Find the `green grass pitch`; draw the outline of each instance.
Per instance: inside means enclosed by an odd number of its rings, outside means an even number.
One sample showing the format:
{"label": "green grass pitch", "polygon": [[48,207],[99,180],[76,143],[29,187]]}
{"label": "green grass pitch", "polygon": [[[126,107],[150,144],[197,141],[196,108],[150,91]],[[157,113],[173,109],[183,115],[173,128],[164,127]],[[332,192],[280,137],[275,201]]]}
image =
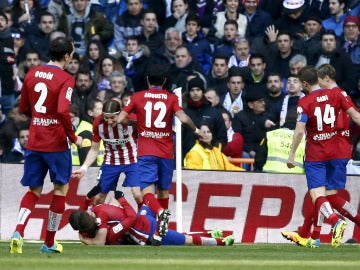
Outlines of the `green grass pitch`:
{"label": "green grass pitch", "polygon": [[164,269],[177,270],[192,269],[190,270],[204,269],[208,270],[215,269],[245,269],[249,270],[262,269],[282,269],[286,270],[299,269],[345,270],[360,269],[360,249],[358,244],[344,244],[337,248],[333,248],[328,244],[323,244],[320,248],[312,249],[300,247],[293,244],[236,244],[232,246],[207,247],[201,246],[162,246],[158,247],[146,246],[85,246],[77,242],[61,242],[64,246],[64,252],[60,254],[40,254],[40,243],[25,242],[23,249],[23,254],[9,254],[9,241],[0,241],[0,269],[6,270],[10,269],[63,270],[83,269],[90,270],[101,270],[124,269],[128,270],[137,269],[155,269],[160,270]]}

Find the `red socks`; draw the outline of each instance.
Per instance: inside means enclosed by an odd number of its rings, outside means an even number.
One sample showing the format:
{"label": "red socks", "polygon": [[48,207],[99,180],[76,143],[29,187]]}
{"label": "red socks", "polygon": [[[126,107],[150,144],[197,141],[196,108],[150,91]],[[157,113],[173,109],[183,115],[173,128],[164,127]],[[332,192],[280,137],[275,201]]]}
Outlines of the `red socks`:
{"label": "red socks", "polygon": [[24,235],[24,231],[28,222],[29,218],[29,217],[35,206],[39,198],[38,197],[34,192],[28,191],[23,197],[21,201],[20,206],[17,224],[15,231],[18,231],[23,238]]}
{"label": "red socks", "polygon": [[45,242],[44,242],[46,246],[51,247],[54,243],[54,239],[60,223],[61,222],[62,214],[64,213],[65,209],[65,202],[66,196],[54,195],[53,198],[52,203],[50,206],[48,218],[48,224],[46,234]]}

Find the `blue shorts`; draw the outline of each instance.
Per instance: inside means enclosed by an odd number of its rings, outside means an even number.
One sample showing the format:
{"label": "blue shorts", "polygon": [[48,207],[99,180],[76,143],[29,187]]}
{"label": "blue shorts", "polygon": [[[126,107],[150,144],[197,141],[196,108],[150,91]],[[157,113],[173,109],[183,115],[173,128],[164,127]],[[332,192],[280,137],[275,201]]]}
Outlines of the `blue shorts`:
{"label": "blue shorts", "polygon": [[[168,230],[167,234],[162,239],[161,244],[164,245],[185,245],[185,235],[174,230]],[[140,215],[145,215],[148,220],[149,220],[150,224],[150,231],[146,232],[143,231],[141,232],[149,235],[147,244],[150,244],[152,235],[153,235],[156,229],[157,224],[154,212],[149,209],[148,207],[143,205],[140,209],[139,211]],[[139,230],[141,228],[136,228],[136,226],[135,225],[135,229]]]}
{"label": "blue shorts", "polygon": [[326,161],[318,162],[311,162],[305,161],[304,166],[306,174],[308,188],[309,190],[318,187],[325,186],[327,190],[334,189],[344,189],[346,182],[346,166],[349,159],[334,159]]}
{"label": "blue shorts", "polygon": [[44,180],[48,171],[49,171],[50,178],[53,183],[61,185],[66,185],[70,180],[72,168],[72,164],[71,153],[70,149],[62,152],[42,152],[27,150],[25,156],[24,170],[24,174],[21,180],[21,184],[24,186],[35,187],[44,186]]}
{"label": "blue shorts", "polygon": [[116,189],[119,177],[121,173],[125,173],[125,177],[124,181],[122,185],[124,187],[140,187],[140,180],[138,171],[138,167],[137,162],[133,164],[121,165],[110,165],[104,164],[100,167],[97,178],[102,193],[108,193],[108,192]]}
{"label": "blue shorts", "polygon": [[153,184],[160,190],[169,190],[171,187],[173,175],[174,165],[174,159],[168,159],[152,156],[142,156],[138,158],[138,163],[140,175],[141,180],[140,185],[141,190]]}

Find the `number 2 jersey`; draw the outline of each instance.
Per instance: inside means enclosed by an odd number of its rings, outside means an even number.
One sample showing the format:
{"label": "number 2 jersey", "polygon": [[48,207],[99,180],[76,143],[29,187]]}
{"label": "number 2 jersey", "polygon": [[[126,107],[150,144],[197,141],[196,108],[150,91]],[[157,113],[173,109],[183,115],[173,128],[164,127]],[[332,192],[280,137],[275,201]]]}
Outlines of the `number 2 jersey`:
{"label": "number 2 jersey", "polygon": [[339,115],[340,110],[344,112],[353,106],[351,99],[346,93],[337,88],[332,89],[321,89],[313,91],[306,96],[299,100],[297,111],[299,116],[298,121],[304,122],[306,123],[307,139],[306,147],[305,151],[306,161],[323,161],[339,158],[338,151],[339,140],[338,136],[341,131],[339,127],[339,121],[343,121],[343,116]]}
{"label": "number 2 jersey", "polygon": [[21,91],[20,112],[25,114],[31,117],[31,123],[29,131],[29,140],[27,145],[27,149],[42,152],[59,152],[64,151],[70,148],[69,138],[74,144],[77,138],[72,127],[71,119],[69,110],[74,83],[74,78],[57,66],[49,65],[43,65],[30,69],[26,75],[23,86]]}
{"label": "number 2 jersey", "polygon": [[172,131],[173,116],[176,112],[182,110],[177,96],[165,90],[158,88],[153,88],[135,93],[131,96],[129,104],[122,109],[129,114],[133,112],[137,115],[138,143],[138,156],[156,156],[161,158],[174,159],[173,129]]}

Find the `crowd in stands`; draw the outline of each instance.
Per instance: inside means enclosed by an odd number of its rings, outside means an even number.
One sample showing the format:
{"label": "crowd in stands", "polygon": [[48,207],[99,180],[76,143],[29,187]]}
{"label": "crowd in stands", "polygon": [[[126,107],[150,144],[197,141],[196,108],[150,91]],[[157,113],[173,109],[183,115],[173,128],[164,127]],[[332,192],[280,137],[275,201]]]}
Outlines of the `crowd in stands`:
{"label": "crowd in stands", "polygon": [[[86,133],[84,142],[91,142],[91,122],[101,111],[101,104],[112,98],[117,98],[125,106],[132,93],[147,89],[146,73],[150,64],[160,64],[167,69],[166,89],[172,91],[181,86],[184,110],[198,127],[202,126],[213,136],[207,146],[186,129],[182,131],[182,152],[185,167],[194,168],[190,163],[201,156],[199,149],[217,151],[217,157],[254,158],[263,151],[262,146],[267,132],[279,128],[295,129],[297,101],[305,95],[296,73],[306,65],[319,66],[328,62],[336,69],[336,83],[350,95],[356,105],[360,104],[360,0],[104,0],[1,0],[0,5],[0,162],[22,162],[28,134],[29,119],[17,112],[22,84],[28,70],[49,61],[50,41],[60,36],[69,36],[73,38],[76,52],[65,70],[75,78],[71,109],[74,130],[81,127],[79,133]],[[360,156],[359,131],[353,128],[354,159]],[[76,153],[78,165],[82,162],[90,145],[85,143]],[[204,168],[211,165],[199,163],[195,167]],[[234,168],[226,162],[220,168]],[[256,170],[261,170],[263,164],[255,164]],[[83,125],[87,125],[87,132],[83,131]]]}

